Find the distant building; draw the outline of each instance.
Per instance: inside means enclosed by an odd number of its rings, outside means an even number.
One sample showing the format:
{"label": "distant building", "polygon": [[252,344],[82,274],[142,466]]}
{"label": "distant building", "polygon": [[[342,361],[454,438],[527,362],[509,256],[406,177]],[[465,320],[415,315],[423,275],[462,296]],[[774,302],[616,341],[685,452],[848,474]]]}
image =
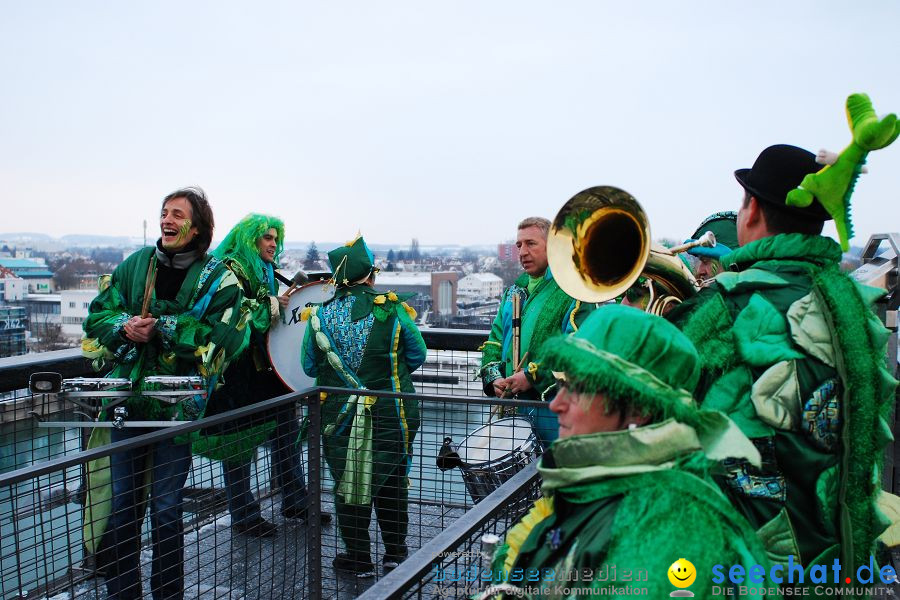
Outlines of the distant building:
{"label": "distant building", "polygon": [[0,306],[0,358],[5,357],[21,355],[26,353],[26,333],[28,324],[27,313],[25,307],[17,306]]}
{"label": "distant building", "polygon": [[88,315],[90,303],[97,295],[96,289],[92,290],[79,289],[77,290],[65,290],[60,292],[60,312],[62,328],[62,334],[71,341],[81,340],[82,332],[82,324]]}
{"label": "distant building", "polygon": [[61,329],[61,296],[56,294],[27,294],[22,302],[27,312],[29,324],[29,330],[33,337],[40,338],[58,334]]}
{"label": "distant building", "polygon": [[0,257],[0,266],[10,271],[16,276],[25,280],[27,285],[28,293],[33,294],[50,294],[53,290],[53,274],[48,268],[44,262],[36,259],[10,258],[4,258]]}
{"label": "distant building", "polygon": [[508,242],[506,243],[502,243],[498,245],[498,259],[502,262],[518,262],[518,249],[514,242]]}
{"label": "distant building", "polygon": [[[410,272],[381,272],[376,275],[375,284],[377,289],[394,291],[398,293],[417,293],[408,303],[422,316],[428,314],[432,316],[448,318],[456,314],[458,272],[438,272],[432,273]],[[429,318],[429,322],[435,322],[435,319]]]}
{"label": "distant building", "polygon": [[468,296],[482,298],[498,298],[502,292],[503,288],[503,280],[498,276],[492,273],[472,273],[459,280],[458,285],[458,292],[460,296]]}
{"label": "distant building", "polygon": [[0,304],[21,301],[27,292],[27,285],[24,279],[17,276],[10,270],[4,267],[0,267]]}

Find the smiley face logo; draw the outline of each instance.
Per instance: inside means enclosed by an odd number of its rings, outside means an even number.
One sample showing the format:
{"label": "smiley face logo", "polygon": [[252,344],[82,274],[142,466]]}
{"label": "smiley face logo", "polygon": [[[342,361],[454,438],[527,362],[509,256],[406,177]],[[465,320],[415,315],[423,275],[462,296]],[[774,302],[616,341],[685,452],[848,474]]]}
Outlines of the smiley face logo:
{"label": "smiley face logo", "polygon": [[668,577],[673,586],[680,588],[686,588],[693,584],[696,578],[696,570],[693,564],[684,558],[680,558],[669,567],[668,573]]}

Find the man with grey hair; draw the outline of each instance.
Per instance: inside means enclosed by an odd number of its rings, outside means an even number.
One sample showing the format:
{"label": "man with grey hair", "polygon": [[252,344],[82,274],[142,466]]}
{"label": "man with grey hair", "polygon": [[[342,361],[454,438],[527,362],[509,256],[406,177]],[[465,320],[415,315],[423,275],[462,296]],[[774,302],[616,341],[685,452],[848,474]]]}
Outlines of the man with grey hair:
{"label": "man with grey hair", "polygon": [[[554,393],[554,379],[550,371],[541,366],[540,348],[544,341],[554,335],[574,332],[595,305],[575,300],[559,288],[549,269],[547,255],[547,237],[551,221],[542,217],[529,217],[519,223],[516,245],[519,261],[524,271],[512,286],[505,290],[488,339],[482,346],[482,365],[479,373],[487,396],[511,398],[552,400]],[[556,416],[546,408],[531,411],[537,432],[546,446],[558,436],[558,424]],[[514,309],[517,302],[520,310]]]}

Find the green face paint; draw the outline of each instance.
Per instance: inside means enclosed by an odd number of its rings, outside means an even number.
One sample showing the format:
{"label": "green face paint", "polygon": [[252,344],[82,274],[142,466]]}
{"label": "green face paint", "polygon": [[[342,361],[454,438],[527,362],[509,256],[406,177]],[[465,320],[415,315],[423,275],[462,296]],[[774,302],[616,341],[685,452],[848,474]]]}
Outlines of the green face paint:
{"label": "green face paint", "polygon": [[192,226],[192,222],[190,219],[186,219],[179,228],[175,240],[167,244],[163,245],[168,248],[180,248],[186,245],[190,240],[189,236]]}

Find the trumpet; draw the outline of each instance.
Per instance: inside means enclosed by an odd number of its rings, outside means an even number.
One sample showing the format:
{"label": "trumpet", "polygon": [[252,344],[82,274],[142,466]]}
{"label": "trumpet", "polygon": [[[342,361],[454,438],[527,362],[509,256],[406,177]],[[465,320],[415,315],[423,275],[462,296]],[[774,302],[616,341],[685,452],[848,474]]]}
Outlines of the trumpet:
{"label": "trumpet", "polygon": [[[644,210],[634,197],[621,189],[609,186],[599,186],[580,191],[562,207],[554,219],[548,237],[547,251],[549,265],[559,286],[572,297],[587,302],[606,302],[623,294],[643,275],[659,285],[664,293],[658,295],[650,285],[651,298],[647,310],[661,315],[670,304],[684,300],[697,292],[699,285],[689,268],[673,251],[651,241],[649,221]],[[715,244],[714,238],[699,241],[697,245]],[[677,247],[675,251],[684,251],[687,247]]]}

